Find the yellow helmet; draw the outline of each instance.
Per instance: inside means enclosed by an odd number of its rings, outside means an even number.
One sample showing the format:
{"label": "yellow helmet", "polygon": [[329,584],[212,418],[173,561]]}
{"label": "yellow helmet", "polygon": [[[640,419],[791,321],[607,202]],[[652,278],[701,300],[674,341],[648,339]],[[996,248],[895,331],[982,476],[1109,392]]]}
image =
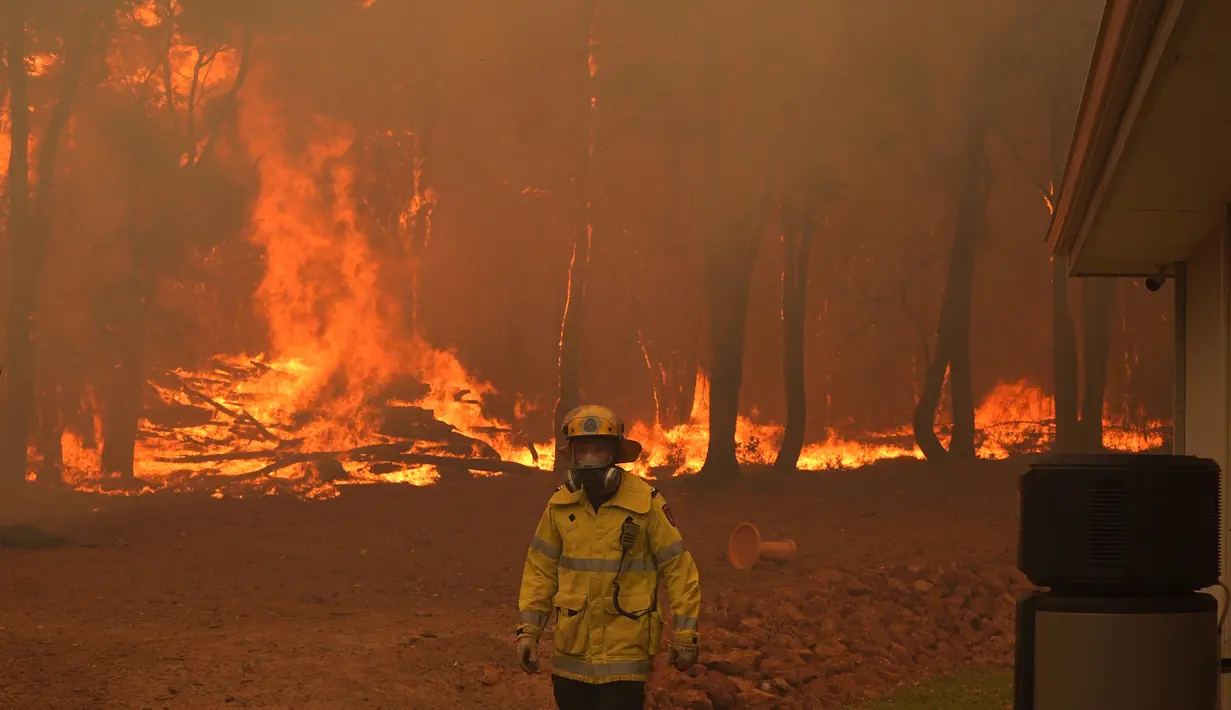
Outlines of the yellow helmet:
{"label": "yellow helmet", "polygon": [[625,429],[623,421],[610,408],[599,405],[583,405],[575,408],[565,415],[560,431],[560,452],[567,456],[569,452],[568,444],[571,439],[582,437],[614,437],[620,441],[613,464],[631,463],[639,457],[642,451],[641,443],[625,438]]}

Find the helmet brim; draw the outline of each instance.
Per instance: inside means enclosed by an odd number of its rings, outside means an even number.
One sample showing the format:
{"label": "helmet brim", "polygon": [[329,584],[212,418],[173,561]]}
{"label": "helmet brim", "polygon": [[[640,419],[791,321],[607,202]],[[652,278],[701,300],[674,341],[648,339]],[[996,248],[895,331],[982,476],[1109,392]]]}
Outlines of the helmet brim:
{"label": "helmet brim", "polygon": [[621,439],[621,444],[614,463],[618,464],[635,462],[640,456],[643,450],[642,446],[639,442],[629,439]]}
{"label": "helmet brim", "polygon": [[[632,463],[638,459],[643,451],[643,448],[640,442],[622,437],[620,440],[620,445],[612,462],[614,464]],[[566,461],[571,460],[571,452],[567,442],[563,440],[557,450],[557,456]]]}

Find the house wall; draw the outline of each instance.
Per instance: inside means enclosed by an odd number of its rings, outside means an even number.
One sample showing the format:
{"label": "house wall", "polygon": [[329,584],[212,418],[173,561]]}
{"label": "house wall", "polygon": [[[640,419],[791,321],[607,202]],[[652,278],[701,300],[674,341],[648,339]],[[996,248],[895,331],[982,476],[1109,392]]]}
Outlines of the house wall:
{"label": "house wall", "polygon": [[[1223,470],[1222,503],[1224,535],[1222,550],[1223,579],[1228,582],[1229,559],[1226,529],[1229,517],[1228,466],[1231,450],[1231,406],[1228,374],[1231,367],[1231,314],[1227,311],[1231,302],[1231,272],[1228,268],[1228,260],[1231,256],[1231,240],[1225,225],[1221,231],[1206,238],[1185,263],[1186,285],[1184,331],[1184,380],[1183,453],[1215,459]],[[1223,675],[1222,709],[1231,710],[1231,676]],[[1223,656],[1231,656],[1231,645],[1226,628],[1223,635]],[[1224,594],[1219,590],[1208,590],[1222,602]]]}

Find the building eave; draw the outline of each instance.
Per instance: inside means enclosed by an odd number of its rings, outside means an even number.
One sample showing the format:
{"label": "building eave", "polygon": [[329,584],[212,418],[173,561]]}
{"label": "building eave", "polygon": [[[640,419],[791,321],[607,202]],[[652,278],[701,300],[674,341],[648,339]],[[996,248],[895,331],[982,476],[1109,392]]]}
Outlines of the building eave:
{"label": "building eave", "polygon": [[1072,142],[1061,182],[1055,189],[1059,197],[1047,234],[1047,241],[1059,258],[1068,258],[1080,245],[1100,196],[1106,189],[1114,164],[1131,130],[1133,121],[1153,78],[1153,67],[1147,60],[1165,46],[1185,0],[1108,0],[1096,40]]}

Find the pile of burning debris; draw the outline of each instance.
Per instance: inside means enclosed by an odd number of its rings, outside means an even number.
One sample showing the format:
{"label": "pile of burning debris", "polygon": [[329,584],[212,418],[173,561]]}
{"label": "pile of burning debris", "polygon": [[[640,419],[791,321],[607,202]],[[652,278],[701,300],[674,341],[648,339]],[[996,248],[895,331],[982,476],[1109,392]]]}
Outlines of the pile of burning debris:
{"label": "pile of burning debris", "polygon": [[[164,372],[149,382],[148,403],[143,409],[135,452],[138,487],[186,489],[237,492],[255,486],[269,493],[284,489],[320,494],[346,483],[389,482],[429,483],[443,477],[535,472],[551,465],[550,447],[533,442],[517,429],[482,415],[483,399],[466,388],[444,393],[414,378],[404,377],[384,386],[358,403],[336,395],[347,389],[345,382],[313,393],[320,398],[319,406],[290,408],[281,403],[294,401],[298,370],[292,362],[271,363],[259,358],[215,358],[206,369],[196,373],[179,370]],[[442,417],[442,397],[452,412],[470,412],[468,417]],[[275,389],[283,396],[270,397]]]}

